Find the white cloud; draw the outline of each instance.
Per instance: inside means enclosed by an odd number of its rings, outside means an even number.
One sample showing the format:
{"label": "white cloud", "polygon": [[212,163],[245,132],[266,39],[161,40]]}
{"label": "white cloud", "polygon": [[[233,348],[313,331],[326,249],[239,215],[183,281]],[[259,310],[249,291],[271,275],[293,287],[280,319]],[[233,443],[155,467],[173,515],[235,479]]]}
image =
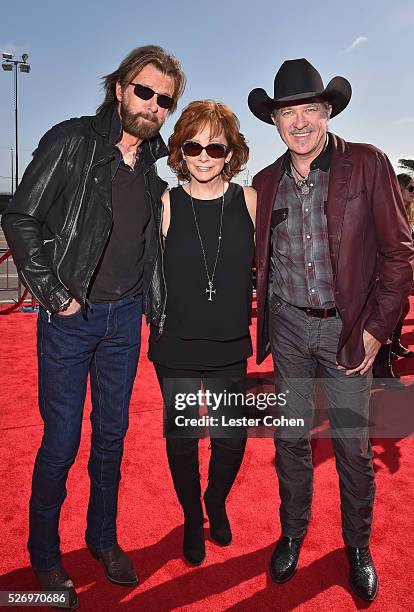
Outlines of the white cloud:
{"label": "white cloud", "polygon": [[360,36],[356,38],[355,38],[351,44],[346,50],[346,52],[350,52],[354,50],[355,48],[361,44],[368,42],[368,38],[365,36]]}

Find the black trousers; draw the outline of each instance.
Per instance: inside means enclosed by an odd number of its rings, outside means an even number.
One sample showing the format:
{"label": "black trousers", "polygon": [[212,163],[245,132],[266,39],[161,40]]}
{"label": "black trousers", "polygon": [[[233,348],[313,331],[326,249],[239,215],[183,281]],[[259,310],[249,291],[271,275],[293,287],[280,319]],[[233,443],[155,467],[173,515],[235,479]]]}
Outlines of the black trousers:
{"label": "black trousers", "polygon": [[[228,425],[231,419],[238,419],[244,415],[244,397],[246,390],[246,381],[247,363],[245,359],[244,361],[214,370],[204,370],[174,369],[156,363],[154,364],[164,401],[164,427],[167,444],[167,451],[177,454],[182,454],[194,447],[194,441],[200,437],[204,424],[209,427],[209,434],[212,439],[219,439],[221,445],[235,450],[244,448],[246,440],[246,428],[239,424]],[[200,408],[199,399],[203,390],[204,409],[205,417],[202,424],[198,421],[200,414]]]}
{"label": "black trousers", "polygon": [[354,547],[367,547],[370,538],[375,491],[375,481],[373,467],[373,453],[369,438],[369,403],[372,374],[346,376],[336,365],[336,353],[342,326],[340,316],[324,319],[315,318],[277,298],[270,299],[269,326],[270,338],[275,365],[277,392],[287,393],[287,404],[280,410],[287,419],[304,420],[304,425],[282,427],[275,433],[276,463],[281,501],[280,512],[282,531],[285,536],[296,538],[305,535],[310,520],[313,489],[313,470],[310,438],[314,409],[314,390],[318,370],[325,391],[331,428],[330,432],[335,456],[340,488],[342,523],[342,533],[345,544]]}
{"label": "black trousers", "polygon": [[[203,511],[200,498],[201,494],[198,454],[198,441],[201,431],[198,421],[200,407],[196,394],[203,388],[206,413],[209,418],[217,420],[217,425],[211,424],[209,428],[211,440],[211,455],[209,463],[208,486],[206,493],[210,500],[210,507],[222,508],[236,478],[243,459],[246,443],[246,429],[240,426],[230,429],[222,425],[220,418],[231,415],[233,419],[244,412],[239,396],[244,395],[246,386],[246,361],[234,365],[212,371],[192,370],[178,370],[155,364],[156,371],[164,398],[166,447],[169,466],[177,497],[183,509],[185,523],[199,526],[203,525]],[[196,424],[183,427],[174,421],[193,418]],[[224,393],[235,393],[235,399],[225,406]],[[213,402],[207,403],[207,391],[215,395]],[[196,401],[185,401],[191,394],[196,396]],[[218,397],[223,398],[217,402]]]}

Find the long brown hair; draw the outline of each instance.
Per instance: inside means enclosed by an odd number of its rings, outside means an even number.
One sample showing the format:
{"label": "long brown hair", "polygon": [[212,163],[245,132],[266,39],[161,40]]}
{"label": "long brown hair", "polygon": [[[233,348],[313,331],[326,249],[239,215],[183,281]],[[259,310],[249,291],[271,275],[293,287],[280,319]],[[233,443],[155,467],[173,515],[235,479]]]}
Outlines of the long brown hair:
{"label": "long brown hair", "polygon": [[179,61],[175,56],[169,54],[161,47],[154,45],[148,45],[133,49],[124,59],[116,70],[102,78],[105,94],[105,98],[97,110],[97,113],[105,109],[117,101],[116,92],[116,84],[119,81],[123,90],[137,74],[146,66],[150,64],[162,73],[173,78],[174,82],[173,104],[169,110],[169,114],[175,111],[180,97],[184,91],[186,79]]}

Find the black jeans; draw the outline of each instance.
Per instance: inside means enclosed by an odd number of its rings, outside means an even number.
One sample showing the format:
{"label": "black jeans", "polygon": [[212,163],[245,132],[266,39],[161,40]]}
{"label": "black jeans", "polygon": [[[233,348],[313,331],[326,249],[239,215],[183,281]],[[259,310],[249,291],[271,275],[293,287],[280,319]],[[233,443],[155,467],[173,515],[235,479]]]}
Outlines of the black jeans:
{"label": "black jeans", "polygon": [[318,369],[320,373],[327,400],[332,439],[340,485],[343,538],[346,544],[355,547],[368,546],[370,536],[375,490],[375,483],[372,460],[373,454],[369,438],[369,403],[372,374],[346,376],[336,365],[336,354],[342,323],[339,316],[323,319],[313,317],[272,295],[270,300],[269,323],[270,338],[275,366],[277,392],[287,393],[287,405],[279,410],[288,419],[304,419],[305,427],[283,427],[275,433],[276,463],[281,501],[280,516],[283,535],[295,538],[305,535],[310,518],[313,487],[313,471],[310,435],[314,410],[314,391]]}

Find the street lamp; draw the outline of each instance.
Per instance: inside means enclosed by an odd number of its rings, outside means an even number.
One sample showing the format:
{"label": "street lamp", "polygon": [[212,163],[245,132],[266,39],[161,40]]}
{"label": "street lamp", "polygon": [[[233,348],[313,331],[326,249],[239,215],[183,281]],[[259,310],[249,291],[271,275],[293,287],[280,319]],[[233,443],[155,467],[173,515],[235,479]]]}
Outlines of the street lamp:
{"label": "street lamp", "polygon": [[27,61],[29,57],[27,53],[23,53],[20,60],[14,59],[12,54],[4,51],[2,54],[3,59],[2,68],[6,71],[14,71],[14,87],[15,109],[15,191],[17,190],[19,173],[18,152],[18,78],[17,76],[18,72],[17,68],[19,67],[20,72],[29,73],[31,68]]}

